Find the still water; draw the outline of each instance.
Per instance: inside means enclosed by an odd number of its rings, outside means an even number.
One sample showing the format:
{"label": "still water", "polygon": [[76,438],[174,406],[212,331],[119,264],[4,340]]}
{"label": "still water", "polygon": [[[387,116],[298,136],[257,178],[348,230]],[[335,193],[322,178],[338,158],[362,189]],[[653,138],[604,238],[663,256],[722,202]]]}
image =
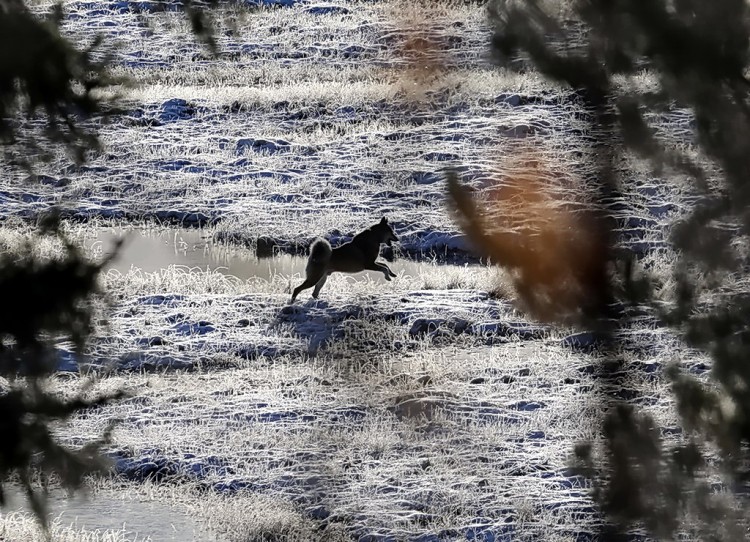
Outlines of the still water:
{"label": "still water", "polygon": [[[204,529],[187,511],[156,501],[147,502],[120,498],[116,494],[102,493],[86,496],[79,494],[70,497],[64,490],[52,490],[48,497],[48,516],[50,521],[58,519],[60,525],[91,531],[100,531],[110,530],[120,532],[123,539],[140,542],[218,542],[223,539]],[[0,513],[19,512],[31,513],[24,495],[19,489],[8,487],[6,495],[7,499],[6,505]]]}
{"label": "still water", "polygon": [[[213,242],[210,237],[199,230],[191,230],[103,229],[94,237],[87,238],[83,245],[94,250],[97,257],[108,256],[112,253],[117,240],[123,238],[124,242],[116,259],[109,263],[105,269],[112,269],[125,273],[133,269],[139,269],[145,272],[155,272],[173,265],[204,270],[209,269],[244,280],[256,277],[269,279],[275,275],[304,275],[306,257],[282,254],[269,258],[257,258],[251,249],[228,246]],[[403,272],[407,275],[416,276],[431,263],[400,260],[388,264],[395,273]],[[354,276],[384,282],[383,273],[367,271]]]}

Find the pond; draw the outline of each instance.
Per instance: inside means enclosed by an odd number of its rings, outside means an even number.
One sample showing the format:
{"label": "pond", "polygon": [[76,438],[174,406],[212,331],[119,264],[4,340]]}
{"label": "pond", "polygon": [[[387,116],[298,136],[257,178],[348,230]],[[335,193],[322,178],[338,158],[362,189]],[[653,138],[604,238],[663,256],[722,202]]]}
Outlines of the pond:
{"label": "pond", "polygon": [[[158,501],[142,501],[119,497],[115,494],[103,492],[85,496],[79,493],[71,497],[64,490],[51,490],[48,497],[48,516],[51,521],[58,517],[60,525],[91,531],[113,530],[121,533],[123,539],[138,541],[163,542],[218,542],[224,540],[203,528],[188,512]],[[7,500],[2,512],[22,512],[31,513],[24,495],[19,488],[5,487]]]}
{"label": "pond", "polygon": [[[111,255],[118,239],[125,238],[117,257],[106,266],[105,270],[113,269],[123,273],[136,269],[146,272],[155,272],[173,265],[203,270],[212,270],[244,280],[255,278],[269,279],[276,275],[290,276],[296,274],[303,276],[307,257],[279,254],[269,258],[258,258],[251,249],[228,246],[214,241],[205,233],[200,230],[183,229],[179,230],[120,229],[108,228],[99,230],[95,236],[86,238],[84,245],[99,257]],[[402,272],[406,275],[416,276],[434,265],[428,262],[417,262],[403,259],[387,263],[397,275]],[[353,276],[380,282],[386,282],[381,272],[366,271]]]}

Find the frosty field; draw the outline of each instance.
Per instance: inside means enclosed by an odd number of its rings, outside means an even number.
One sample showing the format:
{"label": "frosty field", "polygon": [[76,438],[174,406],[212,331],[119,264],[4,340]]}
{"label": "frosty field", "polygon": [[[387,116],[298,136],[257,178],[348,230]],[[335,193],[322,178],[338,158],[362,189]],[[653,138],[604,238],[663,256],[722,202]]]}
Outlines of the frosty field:
{"label": "frosty field", "polygon": [[[507,277],[475,256],[445,204],[445,170],[450,167],[482,197],[502,182],[520,148],[532,148],[561,174],[548,179],[551,190],[568,201],[580,202],[595,181],[590,163],[592,135],[576,92],[552,86],[534,75],[514,76],[492,65],[488,45],[490,34],[482,5],[408,6],[394,1],[276,2],[249,12],[230,7],[218,23],[219,56],[214,58],[192,37],[183,14],[145,2],[65,0],[65,32],[86,44],[99,32],[113,53],[115,74],[130,79],[119,91],[126,110],[98,128],[105,149],[78,168],[61,152],[31,178],[7,169],[0,179],[0,243],[15,247],[33,219],[56,205],[64,209],[70,234],[99,258],[103,247],[90,241],[105,227],[133,228],[177,239],[198,233],[235,258],[282,257],[292,266],[261,276],[236,277],[224,270],[162,264],[146,270],[124,266],[101,275],[111,304],[85,359],[77,359],[61,342],[59,372],[51,385],[67,394],[94,378],[96,390],[128,389],[129,398],[77,418],[59,430],[60,439],[75,447],[101,434],[111,420],[119,420],[111,447],[112,476],[92,481],[92,496],[170,507],[202,526],[194,540],[238,541],[588,541],[603,519],[596,511],[585,479],[572,473],[570,458],[576,442],[598,439],[604,403],[612,397],[638,405],[657,419],[665,440],[682,438],[663,371],[670,361],[699,376],[707,374],[710,361],[687,347],[645,308],[630,308],[618,331],[625,368],[603,384],[597,339],[585,331],[541,325],[515,309]],[[643,164],[626,162],[618,244],[629,248],[670,288],[669,265],[674,256],[666,241],[670,224],[690,207],[691,193],[655,179]],[[290,306],[290,288],[301,283],[307,246],[318,235],[339,244],[383,217],[387,215],[402,242],[392,250],[398,277],[388,284],[374,275],[332,276],[316,301],[307,290]],[[137,533],[92,525],[68,527],[64,516],[52,526],[60,540],[171,540],[168,529]],[[0,512],[0,538],[42,539],[27,514]],[[671,110],[661,119],[660,130],[689,144],[689,115]]]}

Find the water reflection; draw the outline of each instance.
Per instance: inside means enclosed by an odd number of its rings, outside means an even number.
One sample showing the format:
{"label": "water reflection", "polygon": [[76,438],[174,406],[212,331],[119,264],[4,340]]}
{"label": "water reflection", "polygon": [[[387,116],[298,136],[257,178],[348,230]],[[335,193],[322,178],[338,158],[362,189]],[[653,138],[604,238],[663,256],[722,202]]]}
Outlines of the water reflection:
{"label": "water reflection", "polygon": [[[187,513],[167,504],[156,501],[146,502],[121,498],[115,494],[110,494],[103,492],[87,496],[77,494],[71,497],[64,490],[51,490],[48,496],[48,515],[50,522],[57,517],[60,525],[88,531],[102,531],[109,530],[121,533],[126,540],[148,540],[152,542],[217,542],[221,539],[214,533],[209,532]],[[19,488],[6,487],[6,504],[2,512],[23,512],[31,514],[25,497]]]}
{"label": "water reflection", "polygon": [[[84,241],[86,248],[93,249],[97,257],[111,255],[118,238],[126,239],[117,258],[108,264],[106,268],[126,273],[132,269],[139,269],[145,272],[155,272],[174,264],[203,270],[210,269],[245,280],[252,278],[270,279],[275,275],[304,275],[306,257],[282,254],[269,258],[258,259],[251,249],[232,247],[213,242],[209,235],[197,230],[102,229],[95,236]],[[398,260],[388,264],[395,273],[403,272],[407,275],[418,276],[422,270],[432,264],[407,260]],[[354,275],[364,280],[368,276],[372,281],[386,282],[381,272],[367,271]]]}

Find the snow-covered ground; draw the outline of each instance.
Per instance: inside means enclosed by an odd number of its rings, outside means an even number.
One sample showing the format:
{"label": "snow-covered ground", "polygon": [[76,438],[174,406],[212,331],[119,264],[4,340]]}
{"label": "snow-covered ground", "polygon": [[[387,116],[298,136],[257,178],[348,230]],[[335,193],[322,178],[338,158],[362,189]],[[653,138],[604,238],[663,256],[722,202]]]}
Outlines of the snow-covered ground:
{"label": "snow-covered ground", "polygon": [[[108,219],[124,225],[157,221],[176,227],[202,227],[202,235],[252,259],[263,250],[301,254],[317,235],[340,243],[386,214],[401,239],[395,258],[423,256],[432,263],[387,282],[333,275],[316,302],[305,292],[289,306],[290,286],[299,283],[303,268],[240,280],[221,272],[166,266],[154,271],[108,271],[101,279],[113,302],[108,324],[97,331],[87,359],[79,360],[61,343],[59,389],[82,386],[93,370],[98,388],[131,390],[130,398],[77,418],[59,434],[73,446],[102,432],[111,419],[120,419],[111,451],[116,478],[96,483],[136,500],[153,500],[185,509],[225,540],[357,540],[361,541],[524,540],[590,540],[599,521],[584,480],[570,471],[574,443],[598,437],[602,395],[596,337],[585,332],[542,326],[514,310],[505,279],[490,267],[444,265],[476,260],[446,206],[444,173],[449,166],[482,195],[502,184],[508,159],[523,145],[556,165],[576,182],[549,181],[560,198],[577,202],[594,181],[586,118],[575,92],[557,88],[532,75],[514,76],[491,66],[483,7],[472,3],[426,8],[389,1],[281,2],[246,13],[232,7],[219,22],[217,59],[191,37],[183,15],[151,3],[67,0],[65,31],[86,43],[98,31],[115,53],[115,73],[132,79],[123,92],[127,112],[99,128],[105,149],[80,168],[60,153],[32,179],[10,171],[0,177],[0,215],[29,219],[57,204],[85,223],[72,228],[83,243]],[[635,310],[619,332],[627,370],[613,376],[614,394],[654,415],[666,439],[681,438],[671,398],[661,373],[674,360],[698,376],[707,372],[707,360],[691,351],[644,310]],[[633,247],[652,270],[669,264],[670,254],[664,238],[670,222],[689,207],[688,195],[653,178],[641,164],[632,163],[619,210],[622,244]],[[689,117],[679,110],[665,116],[664,128],[684,138]],[[64,540],[104,540],[82,528]],[[14,528],[18,516],[0,518],[0,534]],[[12,245],[13,220],[2,231]]]}

